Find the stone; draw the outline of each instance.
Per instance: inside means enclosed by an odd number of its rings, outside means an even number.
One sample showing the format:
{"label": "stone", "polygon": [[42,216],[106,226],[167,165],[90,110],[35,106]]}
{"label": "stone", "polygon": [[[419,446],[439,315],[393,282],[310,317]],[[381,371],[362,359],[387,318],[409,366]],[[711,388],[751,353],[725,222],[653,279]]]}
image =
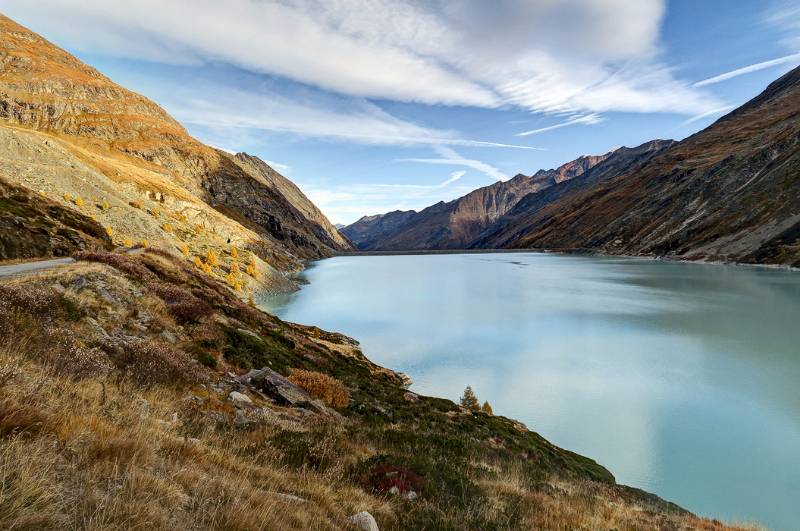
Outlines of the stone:
{"label": "stone", "polygon": [[89,327],[98,335],[104,339],[109,341],[110,337],[103,327],[99,324],[97,320],[92,317],[88,316],[83,319]]}
{"label": "stone", "polygon": [[416,500],[418,496],[416,492],[412,490],[409,490],[405,495],[406,499],[410,500],[411,501]]}
{"label": "stone", "polygon": [[231,391],[228,397],[233,404],[238,405],[252,404],[252,400],[248,396],[236,391]]}
{"label": "stone", "polygon": [[393,486],[387,491],[392,495],[398,495],[400,494],[400,490],[397,486]]}
{"label": "stone", "polygon": [[419,400],[419,396],[415,393],[409,391],[404,394],[403,397],[407,402],[415,403]]}
{"label": "stone", "polygon": [[283,376],[266,367],[259,370],[253,370],[237,378],[240,383],[252,386],[260,390],[273,399],[280,405],[306,408],[325,415],[333,414],[322,402],[313,398],[304,390]]}
{"label": "stone", "polygon": [[245,329],[241,328],[237,328],[236,332],[255,338],[260,339],[260,336],[256,333],[250,330]]}
{"label": "stone", "polygon": [[355,527],[363,531],[379,531],[378,525],[374,517],[368,511],[362,511],[353,515],[349,518],[349,522]]}

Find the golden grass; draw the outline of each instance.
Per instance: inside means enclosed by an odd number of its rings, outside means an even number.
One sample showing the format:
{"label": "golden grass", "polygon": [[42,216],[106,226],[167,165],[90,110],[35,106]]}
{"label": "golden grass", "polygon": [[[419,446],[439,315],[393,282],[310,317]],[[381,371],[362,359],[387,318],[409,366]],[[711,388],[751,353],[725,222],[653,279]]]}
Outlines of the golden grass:
{"label": "golden grass", "polygon": [[288,379],[309,393],[312,397],[320,399],[329,407],[339,408],[343,408],[348,405],[350,398],[350,393],[341,382],[325,374],[319,372],[307,370],[294,370]]}
{"label": "golden grass", "polygon": [[[169,420],[175,411],[179,411],[184,397],[178,390],[160,388],[145,392],[103,380],[73,381],[46,370],[7,348],[0,348],[0,367],[20,367],[10,384],[0,387],[0,413],[5,431],[0,434],[0,529],[35,529],[56,528],[99,529],[343,529],[347,516],[359,508],[368,508],[381,516],[391,507],[347,483],[342,470],[327,474],[285,468],[279,461],[281,452],[270,445],[269,439],[280,427],[247,433],[214,430],[200,418],[195,440],[183,435],[193,418],[180,416],[176,423]],[[276,493],[289,493],[302,497],[307,503],[289,502]],[[145,398],[150,407],[141,407]]]}

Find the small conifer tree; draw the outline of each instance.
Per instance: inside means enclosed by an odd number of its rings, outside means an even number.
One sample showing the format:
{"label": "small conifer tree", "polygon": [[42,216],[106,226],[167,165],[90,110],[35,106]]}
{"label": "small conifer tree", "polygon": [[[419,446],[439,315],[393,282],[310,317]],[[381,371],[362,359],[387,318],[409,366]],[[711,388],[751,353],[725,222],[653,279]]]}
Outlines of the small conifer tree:
{"label": "small conifer tree", "polygon": [[463,407],[473,411],[477,411],[480,410],[480,404],[478,400],[471,387],[472,386],[467,386],[460,400],[460,405]]}
{"label": "small conifer tree", "polygon": [[492,408],[488,402],[489,401],[484,401],[484,402],[481,408],[482,412],[487,414],[489,415],[493,415],[493,412]]}

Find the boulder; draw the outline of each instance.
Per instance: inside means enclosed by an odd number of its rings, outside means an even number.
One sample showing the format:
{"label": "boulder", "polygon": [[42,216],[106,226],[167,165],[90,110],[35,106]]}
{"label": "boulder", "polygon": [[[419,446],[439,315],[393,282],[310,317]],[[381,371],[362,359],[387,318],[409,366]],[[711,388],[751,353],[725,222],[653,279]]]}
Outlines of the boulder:
{"label": "boulder", "polygon": [[349,518],[349,522],[355,527],[363,531],[379,531],[379,528],[375,519],[368,511],[362,511],[353,515]]}
{"label": "boulder", "polygon": [[313,398],[304,390],[273,370],[265,367],[259,370],[252,370],[244,375],[238,377],[238,381],[243,384],[250,385],[263,392],[273,399],[280,405],[306,408],[322,414],[329,415],[331,411],[321,402]]}
{"label": "boulder", "polygon": [[247,405],[252,404],[252,400],[248,396],[243,394],[236,391],[232,391],[229,395],[229,400],[235,405]]}

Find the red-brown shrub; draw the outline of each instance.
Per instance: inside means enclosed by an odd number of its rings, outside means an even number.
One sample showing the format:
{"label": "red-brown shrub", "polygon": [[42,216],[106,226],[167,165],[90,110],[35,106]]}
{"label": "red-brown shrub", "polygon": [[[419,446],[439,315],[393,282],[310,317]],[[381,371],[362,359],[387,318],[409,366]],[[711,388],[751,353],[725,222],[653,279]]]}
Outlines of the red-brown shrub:
{"label": "red-brown shrub", "polygon": [[201,382],[207,380],[206,372],[195,364],[194,360],[186,353],[166,343],[149,339],[132,338],[119,343],[105,345],[111,358],[120,370],[133,380],[137,384],[143,387],[149,387],[155,384],[176,384],[180,385]]}

